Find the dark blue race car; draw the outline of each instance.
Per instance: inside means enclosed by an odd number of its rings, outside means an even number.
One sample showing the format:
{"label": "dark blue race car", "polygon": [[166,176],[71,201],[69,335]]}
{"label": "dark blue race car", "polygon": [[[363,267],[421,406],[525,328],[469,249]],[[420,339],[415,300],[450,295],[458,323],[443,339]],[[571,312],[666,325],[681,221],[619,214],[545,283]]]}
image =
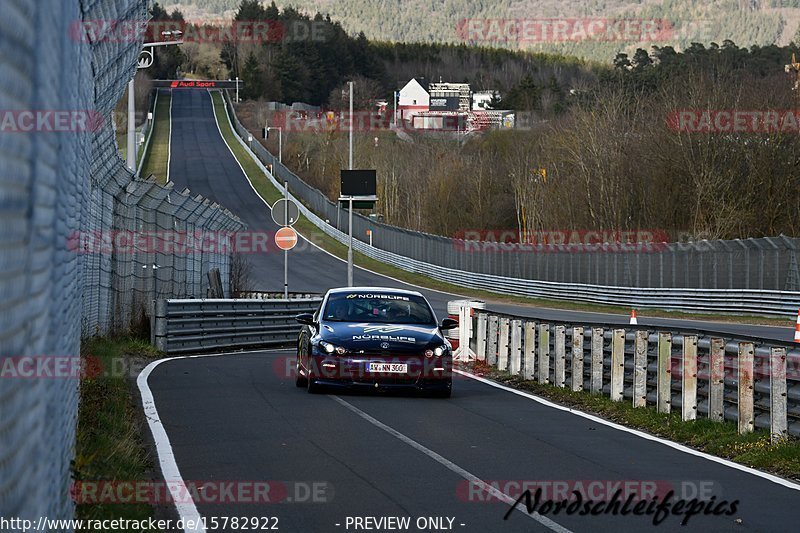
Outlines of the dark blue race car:
{"label": "dark blue race car", "polygon": [[297,315],[297,320],[302,326],[297,347],[297,387],[306,387],[309,392],[317,392],[321,386],[345,388],[365,388],[383,390],[406,388],[441,397],[450,397],[452,388],[452,348],[442,331],[458,327],[458,322],[447,317],[439,324],[428,301],[418,292],[395,289],[358,287],[329,290],[316,313]]}

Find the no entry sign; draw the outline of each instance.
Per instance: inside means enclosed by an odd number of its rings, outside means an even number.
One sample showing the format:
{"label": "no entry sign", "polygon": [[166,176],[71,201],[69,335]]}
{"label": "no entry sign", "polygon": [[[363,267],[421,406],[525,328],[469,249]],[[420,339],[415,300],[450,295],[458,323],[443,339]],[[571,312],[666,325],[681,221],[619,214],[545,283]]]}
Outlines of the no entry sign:
{"label": "no entry sign", "polygon": [[296,246],[298,239],[297,233],[290,227],[282,227],[275,233],[275,242],[278,247],[283,250],[290,250]]}

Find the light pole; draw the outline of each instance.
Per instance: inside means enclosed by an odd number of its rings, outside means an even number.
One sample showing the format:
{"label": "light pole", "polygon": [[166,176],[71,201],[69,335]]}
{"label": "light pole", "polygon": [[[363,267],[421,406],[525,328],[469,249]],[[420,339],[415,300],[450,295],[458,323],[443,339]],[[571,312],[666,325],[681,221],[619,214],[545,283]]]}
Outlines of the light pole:
{"label": "light pole", "polygon": [[[136,162],[135,115],[135,76],[128,82],[128,116],[126,166],[132,171],[136,173]],[[184,33],[178,30],[161,32],[163,37],[177,39],[171,41],[144,43],[137,65],[137,70],[149,68],[153,64],[154,60],[153,48],[160,46],[177,45],[183,44],[183,40],[179,39]]]}
{"label": "light pole", "polygon": [[271,127],[267,126],[264,130],[264,139],[269,139],[269,130],[277,130],[279,133],[279,162],[282,163],[282,127]]}
{"label": "light pole", "polygon": [[[349,218],[348,229],[349,233],[348,242],[347,267],[347,274],[348,286],[353,287],[353,198],[350,194],[349,203]],[[353,170],[353,132],[354,128],[353,105],[353,82],[349,81],[349,109],[350,113],[349,144],[349,170]]]}

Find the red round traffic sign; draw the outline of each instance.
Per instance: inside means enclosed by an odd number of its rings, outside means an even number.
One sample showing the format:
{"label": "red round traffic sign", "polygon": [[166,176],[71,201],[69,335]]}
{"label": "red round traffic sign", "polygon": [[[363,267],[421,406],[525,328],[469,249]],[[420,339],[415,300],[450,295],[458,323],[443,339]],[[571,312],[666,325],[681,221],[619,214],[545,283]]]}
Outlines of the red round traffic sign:
{"label": "red round traffic sign", "polygon": [[276,232],[274,240],[278,247],[283,250],[290,250],[296,246],[298,239],[296,231],[290,227],[282,227]]}

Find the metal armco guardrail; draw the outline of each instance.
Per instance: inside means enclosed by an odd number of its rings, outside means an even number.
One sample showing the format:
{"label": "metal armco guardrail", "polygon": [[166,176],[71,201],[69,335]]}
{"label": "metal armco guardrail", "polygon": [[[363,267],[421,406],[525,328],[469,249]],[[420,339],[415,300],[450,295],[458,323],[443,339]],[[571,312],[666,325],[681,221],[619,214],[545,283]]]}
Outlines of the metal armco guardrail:
{"label": "metal armco guardrail", "polygon": [[151,325],[151,343],[158,349],[169,354],[259,347],[264,346],[290,344],[296,340],[300,328],[295,321],[296,314],[314,312],[322,301],[320,297],[300,299],[281,300],[255,299],[169,299],[157,301]]}
{"label": "metal armco guardrail", "polygon": [[[789,317],[794,317],[800,307],[800,290],[769,290],[749,288],[695,288],[624,286],[609,284],[572,283],[520,277],[525,269],[516,268],[512,263],[520,261],[520,254],[510,254],[500,270],[514,275],[497,275],[480,271],[484,262],[498,255],[472,253],[468,259],[458,262],[459,268],[453,268],[427,260],[413,259],[411,255],[434,258],[435,254],[429,254],[425,239],[448,241],[453,248],[452,240],[361,220],[365,217],[353,217],[379,231],[386,229],[422,239],[404,255],[381,248],[380,239],[376,239],[373,246],[356,238],[364,233],[359,225],[354,225],[353,248],[360,253],[409,272],[422,274],[435,279],[466,287],[529,297],[576,301],[639,308],[652,308],[709,313],[731,313]],[[283,192],[283,179],[288,180],[290,191],[289,197],[297,202],[303,215],[323,232],[347,245],[348,236],[307,207],[325,204],[315,197],[322,194],[306,184],[286,168],[260,144],[253,145],[252,150],[241,138],[247,131],[239,122],[226,97],[226,108],[239,142],[254,158],[276,188]],[[779,240],[788,247],[792,265],[788,272],[796,271],[795,240],[783,237]],[[741,268],[760,272],[761,286],[768,270],[764,265],[751,269],[748,262]],[[670,270],[677,273],[675,261],[670,260]],[[279,180],[264,165],[270,163]],[[570,268],[566,262],[558,270],[563,271]],[[787,276],[779,273],[771,277],[778,279]],[[737,267],[732,262],[730,276]],[[705,267],[710,273],[714,268]],[[625,254],[609,254],[615,257]],[[702,263],[702,255],[696,259]]]}
{"label": "metal armco guardrail", "polygon": [[659,412],[680,411],[683,421],[704,417],[719,421],[727,420],[737,422],[740,434],[758,428],[768,429],[773,437],[800,436],[800,351],[789,343],[774,342],[766,343],[695,330],[659,331],[634,325],[623,327],[592,323],[568,323],[538,320],[497,313],[478,313],[470,342],[478,360],[527,379],[575,391],[589,391],[606,395],[616,401],[630,401],[634,407],[656,406]]}

